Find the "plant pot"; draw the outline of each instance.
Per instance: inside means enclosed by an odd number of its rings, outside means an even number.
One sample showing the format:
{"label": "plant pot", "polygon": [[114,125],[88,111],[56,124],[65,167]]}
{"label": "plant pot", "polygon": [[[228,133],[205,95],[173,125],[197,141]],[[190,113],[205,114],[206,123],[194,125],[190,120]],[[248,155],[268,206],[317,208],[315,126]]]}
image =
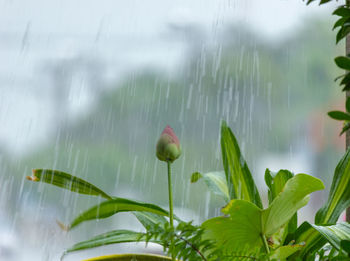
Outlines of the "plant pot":
{"label": "plant pot", "polygon": [[114,255],[102,256],[84,260],[85,261],[168,261],[172,259],[170,258],[165,256],[148,254],[116,254],[118,255]]}

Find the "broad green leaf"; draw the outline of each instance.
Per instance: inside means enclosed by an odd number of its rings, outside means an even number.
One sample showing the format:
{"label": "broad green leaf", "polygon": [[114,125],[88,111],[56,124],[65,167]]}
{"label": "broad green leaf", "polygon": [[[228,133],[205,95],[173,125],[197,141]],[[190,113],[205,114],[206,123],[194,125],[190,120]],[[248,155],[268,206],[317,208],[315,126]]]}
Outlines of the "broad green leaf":
{"label": "broad green leaf", "polygon": [[337,66],[341,68],[346,70],[350,70],[350,58],[343,56],[339,56],[334,59],[334,60]]}
{"label": "broad green leaf", "polygon": [[107,199],[113,198],[100,189],[95,186],[84,180],[61,171],[46,169],[35,169],[32,171],[33,175],[31,176],[27,176],[27,179],[36,182],[42,182],[57,186],[68,190],[82,194],[99,196],[103,197]]}
{"label": "broad green leaf", "polygon": [[288,180],[284,188],[282,193],[277,196],[269,207],[263,211],[262,216],[263,224],[263,231],[265,235],[269,236],[276,232],[279,228],[287,222],[296,212],[299,209],[307,204],[309,200],[309,194],[315,191],[325,189],[322,181],[314,177],[304,174],[297,174],[292,178]]}
{"label": "broad green leaf", "polygon": [[350,204],[350,161],[350,150],[349,148],[343,157],[338,164],[335,170],[332,183],[329,194],[328,199],[326,203],[317,213],[315,219],[315,224],[331,224],[336,223],[340,215]]}
{"label": "broad green leaf", "polygon": [[66,229],[71,229],[83,222],[90,220],[105,218],[109,217],[115,214],[120,212],[139,211],[145,211],[164,216],[168,216],[168,211],[165,210],[156,205],[132,200],[123,198],[114,198],[103,202],[95,206],[84,212],[72,221],[72,223]]}
{"label": "broad green leaf", "polygon": [[117,254],[119,255],[115,255],[105,256],[83,260],[84,261],[168,261],[172,259],[170,258],[165,256],[146,254]]}
{"label": "broad green leaf", "polygon": [[229,208],[230,217],[218,217],[207,220],[202,225],[205,229],[205,237],[209,239],[214,239],[216,243],[225,252],[234,252],[235,250],[249,246],[254,251],[255,249],[263,246],[263,242],[261,236],[262,229],[261,216],[261,209],[252,203],[242,200],[232,200],[226,208]]}
{"label": "broad green leaf", "polygon": [[328,115],[332,118],[336,120],[345,120],[350,121],[350,114],[340,111],[331,111],[327,113],[329,114]]}
{"label": "broad green leaf", "polygon": [[88,249],[102,246],[107,245],[120,243],[135,242],[139,242],[145,235],[145,233],[136,232],[128,230],[114,230],[94,237],[88,240],[80,242],[67,249],[64,254],[66,254],[80,250]]}
{"label": "broad green leaf", "polygon": [[298,245],[288,245],[279,247],[271,252],[270,256],[270,260],[284,260],[296,252],[302,249],[303,247],[303,245],[302,245],[296,244]]}
{"label": "broad green leaf", "polygon": [[299,174],[288,180],[284,187],[282,192],[278,195],[267,209],[263,210],[259,208],[254,204],[244,200],[231,200],[229,204],[221,211],[230,217],[219,217],[207,220],[202,224],[206,231],[206,238],[215,240],[220,247],[222,246],[225,251],[233,251],[238,248],[247,246],[253,250],[263,246],[262,236],[269,237],[276,232],[291,219],[298,209],[304,206],[308,201],[310,193],[324,188],[323,183],[318,179],[305,174]]}
{"label": "broad green leaf", "polygon": [[237,141],[234,135],[231,130],[223,120],[221,128],[221,142],[222,156],[224,168],[230,196],[230,199],[241,199],[246,200],[255,204],[262,209],[261,199],[257,188],[255,184],[246,162],[241,154]]}
{"label": "broad green leaf", "polygon": [[201,174],[198,172],[193,173],[191,179],[191,183],[197,182],[202,177],[204,181],[208,187],[213,193],[222,197],[227,203],[230,200],[228,187],[227,184],[225,174],[223,171],[217,171],[215,172],[211,172],[203,174]]}

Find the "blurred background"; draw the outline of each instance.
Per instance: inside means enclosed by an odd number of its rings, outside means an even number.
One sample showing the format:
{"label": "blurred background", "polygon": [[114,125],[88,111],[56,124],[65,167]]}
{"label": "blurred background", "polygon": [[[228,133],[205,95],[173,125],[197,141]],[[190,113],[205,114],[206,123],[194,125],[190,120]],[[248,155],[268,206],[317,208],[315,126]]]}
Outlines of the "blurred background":
{"label": "blurred background", "polygon": [[[266,187],[263,179],[265,167],[273,170],[288,169],[296,173],[306,173],[320,178],[325,182],[327,190],[312,195],[310,204],[302,210],[299,221],[308,220],[312,222],[316,210],[325,202],[334,169],[345,149],[344,139],[338,136],[342,125],[328,118],[326,111],[343,108],[344,98],[334,78],[342,73],[333,63],[334,56],[344,53],[344,45],[335,46],[335,32],[331,31],[335,18],[331,14],[336,5],[329,4],[320,7],[315,3],[308,7],[302,0],[224,0],[220,1],[200,0],[140,0],[122,1],[108,0],[44,1],[0,0],[0,260],[59,260],[64,249],[79,241],[116,228],[141,230],[134,217],[128,214],[119,214],[108,219],[84,223],[69,233],[61,231],[55,220],[67,223],[84,210],[101,200],[76,194],[43,184],[33,184],[25,180],[33,168],[53,168],[68,172],[90,181],[111,194],[159,204],[167,208],[166,165],[155,158],[155,143],[166,124],[172,125],[181,142],[183,154],[173,165],[176,213],[186,220],[193,220],[198,224],[205,219],[219,214],[224,202],[209,193],[204,184],[189,184],[190,176],[194,171],[206,172],[223,169],[219,141],[220,120],[225,119],[236,135],[244,155],[266,201]],[[121,246],[109,246],[70,255],[64,260],[74,260],[106,254],[125,252],[160,252],[160,248],[150,245],[145,250],[142,244],[128,244]]]}

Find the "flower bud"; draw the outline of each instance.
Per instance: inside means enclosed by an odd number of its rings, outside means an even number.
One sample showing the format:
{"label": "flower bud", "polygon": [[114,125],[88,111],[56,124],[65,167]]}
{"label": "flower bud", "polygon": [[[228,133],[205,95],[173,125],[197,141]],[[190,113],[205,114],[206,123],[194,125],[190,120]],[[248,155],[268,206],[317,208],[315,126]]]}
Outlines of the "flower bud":
{"label": "flower bud", "polygon": [[178,139],[173,130],[168,124],[163,131],[157,143],[156,148],[156,153],[157,157],[159,160],[169,162],[167,161],[172,162],[178,158],[181,154],[180,144]]}

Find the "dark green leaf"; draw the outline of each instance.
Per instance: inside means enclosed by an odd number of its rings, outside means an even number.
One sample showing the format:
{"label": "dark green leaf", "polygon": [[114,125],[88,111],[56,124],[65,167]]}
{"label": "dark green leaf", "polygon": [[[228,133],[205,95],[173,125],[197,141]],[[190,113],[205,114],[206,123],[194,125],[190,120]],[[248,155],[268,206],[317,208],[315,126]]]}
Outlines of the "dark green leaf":
{"label": "dark green leaf", "polygon": [[123,198],[114,198],[111,200],[105,201],[95,206],[84,212],[72,221],[72,223],[66,228],[69,229],[73,228],[83,222],[90,220],[105,218],[109,217],[115,214],[120,212],[139,211],[145,211],[164,216],[168,216],[168,211],[165,210],[156,205],[142,202],[135,201]]}
{"label": "dark green leaf", "polygon": [[350,240],[341,240],[340,244],[341,248],[349,254],[350,254]]}
{"label": "dark green leaf", "polygon": [[340,136],[346,132],[346,131],[350,129],[350,123],[348,122],[346,123],[345,123],[344,127],[343,127],[341,132],[340,135]]}
{"label": "dark green leaf", "polygon": [[342,92],[350,90],[350,82],[346,83],[345,87],[341,90],[344,91]]}
{"label": "dark green leaf", "polygon": [[230,196],[230,199],[241,199],[246,200],[255,204],[262,209],[261,199],[257,188],[248,167],[246,162],[241,154],[237,141],[234,135],[231,130],[223,120],[221,128],[221,142],[222,156],[225,173]]}
{"label": "dark green leaf", "polygon": [[342,27],[343,26],[345,22],[349,22],[350,21],[349,17],[340,17],[342,18],[338,19],[334,25],[333,30],[338,27]]}
{"label": "dark green leaf", "polygon": [[346,100],[346,111],[349,112],[350,112],[350,97],[347,97]]}
{"label": "dark green leaf", "polygon": [[349,121],[350,119],[350,114],[340,111],[332,111],[328,112],[328,115],[332,118],[336,120],[345,120]]}
{"label": "dark green leaf", "polygon": [[340,85],[345,85],[350,82],[350,73],[346,73],[344,77],[340,83]]}
{"label": "dark green leaf", "polygon": [[350,17],[350,10],[349,8],[345,6],[342,6],[338,8],[333,12],[333,15],[335,15],[343,17]]}
{"label": "dark green leaf", "polygon": [[338,44],[340,40],[341,40],[345,37],[346,37],[349,32],[350,32],[350,28],[349,23],[344,23],[343,25],[338,32],[336,36],[336,43]]}
{"label": "dark green leaf", "polygon": [[341,68],[346,70],[350,70],[350,58],[343,56],[339,56],[334,59],[334,60],[337,66]]}
{"label": "dark green leaf", "polygon": [[42,182],[57,186],[68,190],[82,194],[99,196],[103,197],[107,199],[113,198],[100,189],[95,186],[84,180],[61,171],[46,169],[33,169],[33,176],[27,176],[27,179],[36,182]]}
{"label": "dark green leaf", "polygon": [[336,223],[340,215],[350,204],[350,157],[350,150],[349,148],[336,167],[334,175],[327,202],[317,213],[315,219],[315,224],[331,224]]}

